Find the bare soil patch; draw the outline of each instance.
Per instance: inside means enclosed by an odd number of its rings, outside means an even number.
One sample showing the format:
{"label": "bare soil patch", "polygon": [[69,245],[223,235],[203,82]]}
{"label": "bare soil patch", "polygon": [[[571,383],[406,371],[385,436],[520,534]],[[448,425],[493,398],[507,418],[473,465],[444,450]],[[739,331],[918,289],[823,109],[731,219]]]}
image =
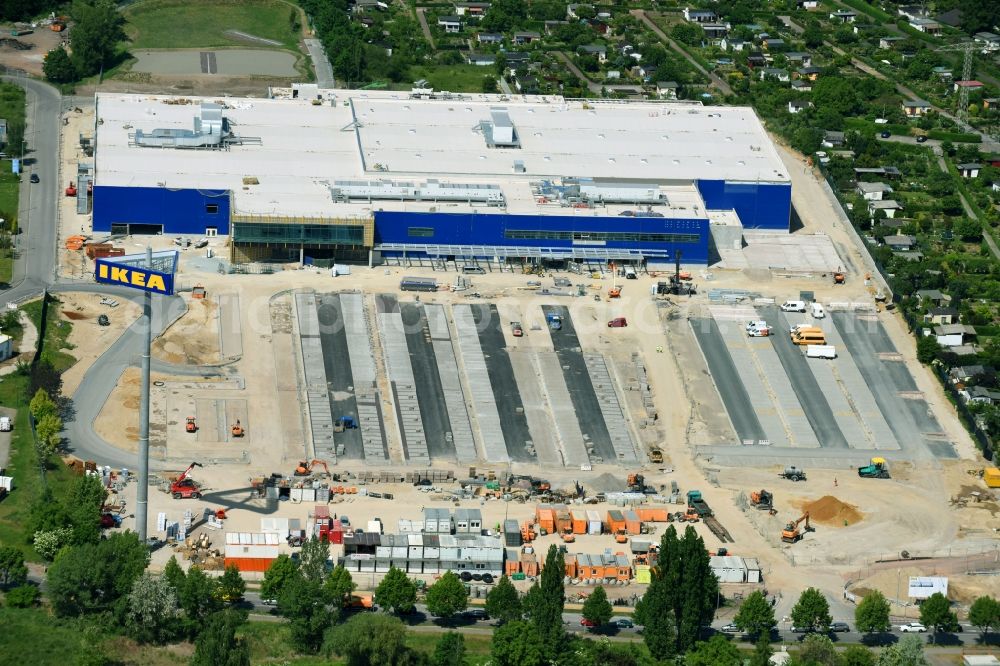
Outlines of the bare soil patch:
{"label": "bare soil patch", "polygon": [[162,360],[173,363],[198,365],[219,362],[218,306],[216,302],[210,299],[187,299],[188,308],[186,313],[153,343],[153,355]]}
{"label": "bare soil patch", "polygon": [[844,502],[833,496],[827,495],[819,499],[802,505],[803,510],[809,512],[810,520],[828,526],[846,526],[855,524],[861,521],[865,516],[855,506]]}

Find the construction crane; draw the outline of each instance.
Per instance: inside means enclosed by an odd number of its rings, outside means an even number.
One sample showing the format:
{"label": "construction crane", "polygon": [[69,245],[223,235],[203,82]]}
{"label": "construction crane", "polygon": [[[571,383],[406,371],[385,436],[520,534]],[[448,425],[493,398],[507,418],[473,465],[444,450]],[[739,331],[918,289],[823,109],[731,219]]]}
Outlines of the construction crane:
{"label": "construction crane", "polygon": [[[801,539],[804,533],[814,531],[809,522],[809,512],[807,511],[794,522],[789,522],[785,527],[781,535],[782,541],[788,543],[795,543]],[[799,530],[799,525],[804,522],[803,530]]]}
{"label": "construction crane", "polygon": [[190,478],[190,474],[195,467],[202,467],[201,463],[193,462],[178,477],[171,482],[170,491],[174,499],[184,499],[188,498],[197,499],[201,496],[200,492],[201,488]]}
{"label": "construction crane", "polygon": [[[938,52],[959,52],[964,53],[962,73],[962,77],[961,81],[969,81],[972,74],[973,53],[978,46],[974,41],[969,41],[940,47],[933,49]],[[967,116],[968,112],[969,88],[965,86],[959,86],[959,99],[958,103],[957,116],[960,123],[968,124]]]}
{"label": "construction crane", "polygon": [[312,474],[314,466],[318,465],[322,465],[328,477],[330,474],[326,461],[315,459],[310,461],[300,461],[294,472],[294,476],[308,476]]}

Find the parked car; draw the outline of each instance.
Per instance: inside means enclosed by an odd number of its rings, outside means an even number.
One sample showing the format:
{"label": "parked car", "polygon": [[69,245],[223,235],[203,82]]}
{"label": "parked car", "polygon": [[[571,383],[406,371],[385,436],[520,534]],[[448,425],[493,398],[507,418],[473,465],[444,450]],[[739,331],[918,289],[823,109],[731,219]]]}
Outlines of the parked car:
{"label": "parked car", "polygon": [[617,627],[621,629],[626,629],[633,628],[634,624],[631,619],[625,618],[618,618],[612,620],[610,624]]}
{"label": "parked car", "polygon": [[511,322],[512,333],[514,337],[523,337],[523,328],[520,322]]}
{"label": "parked car", "polygon": [[801,627],[793,625],[790,629],[792,633],[800,633],[800,634],[812,632],[814,631],[814,627],[806,626]]}
{"label": "parked car", "polygon": [[261,601],[262,605],[272,606],[276,606],[277,604],[277,599],[273,598],[264,598],[262,596]]}
{"label": "parked car", "polygon": [[832,622],[829,628],[830,632],[849,632],[850,630],[849,625],[845,622]]}
{"label": "parked car", "polygon": [[886,139],[890,137],[892,132],[888,131],[883,131],[879,134],[881,138]]}
{"label": "parked car", "polygon": [[725,624],[720,630],[724,633],[729,633],[733,634],[737,633],[741,633],[741,628],[737,625],[733,623]]}
{"label": "parked car", "polygon": [[33,183],[39,183],[40,179],[38,175],[33,173],[30,177],[30,182]]}
{"label": "parked car", "polygon": [[463,612],[462,615],[465,618],[477,621],[482,620],[490,620],[488,613],[483,609],[470,609]]}
{"label": "parked car", "polygon": [[916,142],[919,143],[925,143],[928,139],[929,138],[925,135],[921,135],[916,138]]}
{"label": "parked car", "polygon": [[899,631],[903,633],[923,633],[927,631],[925,626],[918,622],[911,622],[899,626]]}
{"label": "parked car", "polygon": [[799,300],[795,300],[793,301],[785,301],[780,307],[782,311],[789,312],[797,312],[806,313],[806,302]]}
{"label": "parked car", "polygon": [[618,317],[608,321],[608,327],[628,327],[627,319],[624,317]]}
{"label": "parked car", "polygon": [[597,623],[590,620],[586,618],[582,618],[580,622],[581,626],[589,628],[595,628],[598,626]]}

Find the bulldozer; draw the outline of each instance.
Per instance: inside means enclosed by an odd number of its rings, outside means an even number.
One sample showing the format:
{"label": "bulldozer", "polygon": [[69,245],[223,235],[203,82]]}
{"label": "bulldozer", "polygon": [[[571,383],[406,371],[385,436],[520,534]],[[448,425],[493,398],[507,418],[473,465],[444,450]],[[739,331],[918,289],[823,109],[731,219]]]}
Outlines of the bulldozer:
{"label": "bulldozer", "polygon": [[875,478],[886,479],[890,478],[887,462],[883,457],[872,457],[868,465],[858,468],[858,476],[864,478]]}
{"label": "bulldozer", "polygon": [[300,461],[294,472],[294,476],[309,476],[314,474],[314,469],[316,465],[322,465],[325,471],[327,477],[331,475],[326,461],[315,459],[310,461]]}
{"label": "bulldozer", "polygon": [[[781,536],[782,541],[793,544],[802,539],[804,533],[816,531],[811,526],[809,520],[809,513],[807,510],[803,515],[793,522],[789,522],[782,531]],[[804,525],[800,531],[799,525],[804,522]]]}
{"label": "bulldozer", "polygon": [[185,430],[188,433],[196,433],[198,428],[197,429],[196,419],[192,416],[186,417]]}
{"label": "bulldozer", "polygon": [[765,489],[751,492],[750,497],[750,502],[753,507],[762,510],[773,510],[773,494]]}
{"label": "bulldozer", "polygon": [[235,423],[231,427],[231,433],[232,437],[239,438],[245,436],[245,431],[241,424],[240,420],[238,418]]}

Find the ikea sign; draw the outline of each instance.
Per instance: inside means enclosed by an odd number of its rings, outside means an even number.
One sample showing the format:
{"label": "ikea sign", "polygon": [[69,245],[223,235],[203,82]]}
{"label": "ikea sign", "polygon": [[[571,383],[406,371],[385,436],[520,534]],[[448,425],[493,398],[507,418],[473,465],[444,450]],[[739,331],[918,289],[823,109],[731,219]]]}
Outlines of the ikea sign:
{"label": "ikea sign", "polygon": [[153,293],[172,296],[174,287],[174,275],[149,269],[125,265],[110,260],[96,259],[95,278],[97,282],[125,286]]}

